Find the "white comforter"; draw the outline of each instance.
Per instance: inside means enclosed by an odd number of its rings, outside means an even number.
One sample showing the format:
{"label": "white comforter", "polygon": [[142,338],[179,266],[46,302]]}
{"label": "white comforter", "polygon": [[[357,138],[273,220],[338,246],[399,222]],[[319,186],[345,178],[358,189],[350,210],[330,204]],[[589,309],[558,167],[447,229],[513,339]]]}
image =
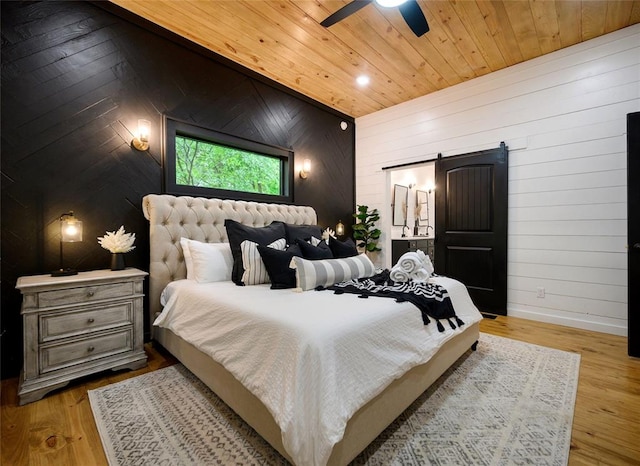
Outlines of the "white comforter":
{"label": "white comforter", "polygon": [[[394,299],[373,297],[363,299],[351,294],[335,295],[330,291],[295,292],[291,290],[270,290],[267,285],[238,287],[231,282],[201,283],[181,279],[170,284],[162,295],[167,305],[153,324],[169,329],[221,364],[252,392],[270,411],[281,429],[284,447],[298,466],[326,465],[334,444],[342,439],[347,421],[355,412],[379,393],[391,382],[416,365],[427,362],[442,344],[463,330],[453,330],[445,323],[446,332],[438,333],[435,322],[424,327],[419,310],[409,303],[396,303]],[[481,315],[471,301],[465,287],[455,280],[439,277],[431,280],[447,288],[458,316],[468,325],[481,320]]]}

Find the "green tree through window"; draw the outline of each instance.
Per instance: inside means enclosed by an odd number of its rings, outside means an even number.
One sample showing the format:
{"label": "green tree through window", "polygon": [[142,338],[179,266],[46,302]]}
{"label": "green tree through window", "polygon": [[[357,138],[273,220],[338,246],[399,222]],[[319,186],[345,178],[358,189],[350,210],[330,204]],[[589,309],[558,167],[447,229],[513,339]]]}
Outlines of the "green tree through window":
{"label": "green tree through window", "polygon": [[163,119],[165,143],[163,147],[163,167],[164,175],[163,192],[178,195],[198,196],[264,202],[293,203],[293,173],[294,153],[291,149],[259,141],[255,141],[174,119],[165,115]]}
{"label": "green tree through window", "polygon": [[176,135],[175,141],[176,147],[176,183],[180,185],[222,189],[236,191],[277,195],[281,194],[281,162],[278,158],[187,137]]}

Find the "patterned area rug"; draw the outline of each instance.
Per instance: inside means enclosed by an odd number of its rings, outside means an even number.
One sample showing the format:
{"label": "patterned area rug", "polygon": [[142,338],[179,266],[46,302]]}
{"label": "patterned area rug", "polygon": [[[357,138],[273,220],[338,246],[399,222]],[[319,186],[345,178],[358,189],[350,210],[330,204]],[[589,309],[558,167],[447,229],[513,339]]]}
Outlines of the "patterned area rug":
{"label": "patterned area rug", "polygon": [[[352,465],[511,465],[515,464],[562,465],[567,464],[580,360],[579,355],[481,333],[478,350],[466,354],[353,461]],[[284,465],[289,464],[202,383],[180,364],[88,392],[91,406],[110,465]]]}

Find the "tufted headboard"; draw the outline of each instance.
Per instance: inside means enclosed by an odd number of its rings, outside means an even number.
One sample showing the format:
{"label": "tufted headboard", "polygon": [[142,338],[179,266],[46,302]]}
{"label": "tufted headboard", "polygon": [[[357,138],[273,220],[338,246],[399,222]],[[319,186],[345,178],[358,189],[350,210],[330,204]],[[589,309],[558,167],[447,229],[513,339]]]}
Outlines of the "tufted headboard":
{"label": "tufted headboard", "polygon": [[260,227],[265,226],[276,220],[292,224],[317,224],[317,216],[315,210],[311,207],[215,199],[199,198],[180,196],[149,194],[143,198],[143,213],[150,223],[149,308],[151,323],[155,320],[156,314],[161,311],[160,296],[162,291],[170,281],[186,278],[186,268],[180,241],[181,237],[209,243],[228,242],[224,223],[225,219],[232,219],[248,226]]}

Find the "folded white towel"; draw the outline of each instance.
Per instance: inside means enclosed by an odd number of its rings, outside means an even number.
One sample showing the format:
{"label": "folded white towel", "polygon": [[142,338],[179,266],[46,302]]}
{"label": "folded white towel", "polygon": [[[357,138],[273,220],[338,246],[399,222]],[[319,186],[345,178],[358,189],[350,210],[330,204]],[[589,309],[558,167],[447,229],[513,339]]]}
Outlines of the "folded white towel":
{"label": "folded white towel", "polygon": [[420,268],[420,269],[414,272],[411,277],[410,277],[412,281],[420,283],[424,283],[428,282],[430,275],[426,269],[424,268]]}
{"label": "folded white towel", "polygon": [[406,282],[410,280],[418,282],[427,282],[429,278],[433,273],[434,269],[430,257],[421,250],[413,252],[408,252],[402,255],[396,264],[392,268],[390,272],[390,278],[395,282]]}
{"label": "folded white towel", "polygon": [[394,266],[390,272],[390,279],[398,283],[403,283],[408,282],[410,278],[408,273],[403,270],[400,268],[395,268]]}
{"label": "folded white towel", "polygon": [[404,271],[410,274],[416,270],[422,267],[423,258],[417,252],[408,252],[402,255],[394,267],[399,267]]}

